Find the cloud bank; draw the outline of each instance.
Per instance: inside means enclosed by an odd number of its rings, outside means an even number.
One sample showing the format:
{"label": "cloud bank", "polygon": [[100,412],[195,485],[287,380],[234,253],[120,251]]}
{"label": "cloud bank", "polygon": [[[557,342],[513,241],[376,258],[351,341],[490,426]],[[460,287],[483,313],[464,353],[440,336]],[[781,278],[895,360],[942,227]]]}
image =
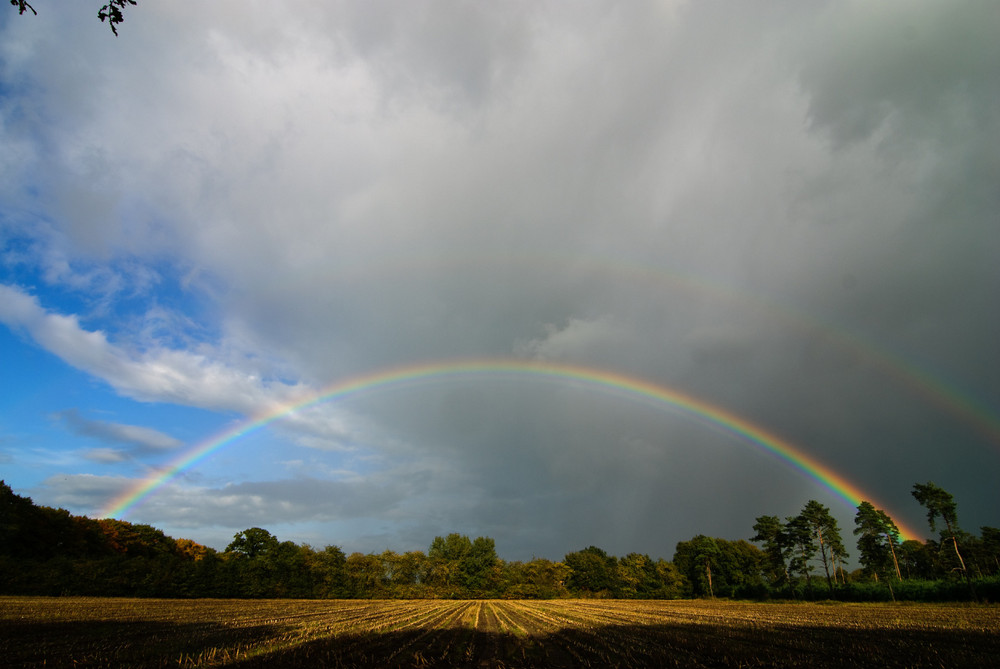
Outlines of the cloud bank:
{"label": "cloud bank", "polygon": [[[253,6],[215,1],[195,21],[179,5],[151,0],[131,13],[114,41],[83,7],[0,21],[0,199],[0,317],[18,350],[42,350],[98,385],[87,401],[55,399],[37,409],[80,439],[104,442],[82,459],[42,467],[57,448],[32,446],[30,416],[2,424],[4,452],[35,497],[92,512],[163,464],[165,449],[202,442],[227,427],[350,378],[398,366],[471,357],[534,359],[605,369],[683,391],[765,427],[836,469],[915,526],[924,521],[908,492],[913,483],[931,478],[956,494],[970,527],[991,523],[1000,419],[998,190],[1000,162],[990,137],[1000,136],[999,14],[990,2],[778,3],[591,3],[568,10],[552,3],[472,4],[353,2]],[[791,515],[811,497],[838,504],[806,478],[695,421],[579,388],[486,379],[371,393],[300,411],[187,472],[134,510],[136,520],[223,539],[246,526],[270,524],[283,537],[369,550],[423,548],[435,534],[488,533],[508,557],[553,556],[588,545],[671,556],[674,544],[697,533],[745,538],[758,514]]]}

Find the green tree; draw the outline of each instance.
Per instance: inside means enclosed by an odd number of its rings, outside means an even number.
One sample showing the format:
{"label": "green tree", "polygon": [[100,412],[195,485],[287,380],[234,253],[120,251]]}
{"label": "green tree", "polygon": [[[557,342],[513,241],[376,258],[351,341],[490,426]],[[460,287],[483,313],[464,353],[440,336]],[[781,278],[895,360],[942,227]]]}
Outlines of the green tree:
{"label": "green tree", "polygon": [[278,583],[279,573],[275,567],[276,554],[279,549],[279,541],[265,529],[253,527],[236,534],[233,541],[225,549],[226,567],[232,579],[236,594],[245,597],[264,597],[275,596],[276,591],[280,590]]}
{"label": "green tree", "polygon": [[225,552],[252,559],[262,556],[268,552],[274,550],[278,545],[278,540],[266,530],[258,527],[252,527],[234,535],[234,540],[226,547]]}
{"label": "green tree", "polygon": [[428,580],[447,596],[456,597],[459,593],[457,589],[462,585],[461,565],[472,550],[472,542],[467,536],[456,533],[452,533],[443,538],[438,536],[433,539],[428,551],[428,556],[430,564]]}
{"label": "green tree", "polygon": [[265,557],[267,574],[269,578],[268,587],[268,596],[280,598],[305,598],[312,597],[315,584],[313,577],[314,573],[310,568],[312,549],[306,545],[301,546],[291,541],[279,542]]}
{"label": "green tree", "polygon": [[948,535],[953,547],[963,574],[968,578],[965,563],[959,550],[956,534],[958,530],[957,521],[957,506],[952,495],[929,480],[926,484],[915,484],[911,493],[921,506],[927,510],[927,517],[931,530],[935,531],[936,520],[940,517],[945,523]]}
{"label": "green tree", "polygon": [[351,593],[346,567],[346,556],[338,546],[328,545],[321,551],[314,554],[312,568],[315,573],[316,591],[317,596],[327,598],[341,598],[348,597]]}
{"label": "green tree", "polygon": [[443,538],[439,536],[434,538],[428,551],[429,569],[429,581],[439,589],[443,587],[447,596],[455,596],[461,594],[482,594],[500,582],[500,562],[496,554],[494,539],[486,537],[478,537],[473,541],[464,535],[453,533]]}
{"label": "green tree", "polygon": [[713,577],[713,570],[717,571],[722,552],[719,545],[721,541],[704,535],[698,535],[688,541],[683,541],[678,543],[675,550],[673,561],[677,568],[687,579],[693,595],[698,596],[706,594],[711,597],[715,597]]}
{"label": "green tree", "polygon": [[381,598],[387,593],[388,579],[380,556],[372,554],[363,554],[359,552],[354,552],[346,558],[345,569],[352,597],[361,598]]}
{"label": "green tree", "polygon": [[428,559],[422,551],[411,551],[401,554],[386,550],[380,555],[391,590],[392,597],[418,597],[423,581],[426,577],[428,566]]}
{"label": "green tree", "polygon": [[926,543],[911,539],[902,542],[897,553],[901,571],[907,579],[931,580],[939,576],[940,571],[935,564],[933,552],[937,548],[930,542]]}
{"label": "green tree", "polygon": [[225,570],[225,564],[220,554],[213,549],[209,548],[199,557],[195,557],[192,565],[187,574],[186,590],[171,593],[171,596],[200,597],[231,597],[236,594]]}
{"label": "green tree", "polygon": [[963,552],[970,574],[977,578],[982,578],[991,573],[992,560],[988,553],[983,537],[960,531],[959,538],[963,547]]}
{"label": "green tree", "polygon": [[499,581],[499,569],[500,561],[496,553],[494,539],[487,537],[477,537],[472,543],[468,552],[459,564],[459,568],[463,585],[470,591],[478,595],[482,595],[496,586]]}
{"label": "green tree", "polygon": [[570,572],[567,584],[569,589],[577,593],[598,594],[605,596],[617,596],[619,583],[618,560],[601,549],[595,546],[590,546],[585,549],[567,554],[562,562],[569,568]]}
{"label": "green tree", "polygon": [[47,528],[43,524],[43,514],[30,497],[23,497],[17,494],[4,481],[0,480],[0,554],[21,558],[41,559],[47,557],[52,548],[48,544],[51,540],[45,536]]}
{"label": "green tree", "polygon": [[876,576],[880,570],[886,570],[891,559],[898,580],[902,578],[896,551],[900,541],[900,530],[884,510],[876,509],[869,501],[862,501],[857,508],[854,533],[858,537],[857,544],[859,552],[859,560],[867,572]]}
{"label": "green tree", "polygon": [[935,531],[935,521],[939,517],[945,522],[947,533],[946,540],[950,540],[958,561],[958,567],[965,579],[972,599],[978,599],[977,595],[968,570],[959,548],[958,535],[961,531],[958,526],[957,517],[957,506],[952,495],[929,480],[926,484],[915,484],[911,492],[913,496],[927,511],[927,517],[932,531]]}
{"label": "green tree", "polygon": [[846,584],[846,576],[843,564],[849,555],[838,533],[838,536],[831,538],[830,543],[831,554],[834,567],[834,580],[836,580],[837,573],[840,573],[841,583]]}
{"label": "green tree", "polygon": [[988,566],[988,571],[995,574],[1000,574],[1000,529],[992,527],[984,526],[980,528],[983,548],[985,556],[985,561]]}
{"label": "green tree", "polygon": [[812,539],[811,528],[805,519],[801,516],[786,518],[785,533],[792,548],[791,557],[789,563],[789,571],[805,578],[807,588],[811,587],[811,576],[813,568],[811,561],[816,552],[816,547]]}
{"label": "green tree", "polygon": [[646,554],[630,553],[619,559],[618,569],[621,585],[620,595],[626,598],[646,599],[659,596],[659,593],[663,590],[664,584],[656,563]]}
{"label": "green tree", "polygon": [[777,516],[759,516],[754,525],[755,535],[751,540],[763,544],[763,549],[769,568],[769,579],[772,584],[790,583],[791,578],[787,561],[794,547],[790,537],[786,531],[785,526]]}
{"label": "green tree", "polygon": [[656,561],[656,568],[660,585],[659,591],[652,596],[664,599],[674,599],[682,596],[684,585],[684,578],[674,563],[661,558]]}
{"label": "green tree", "polygon": [[521,599],[547,599],[567,595],[566,582],[570,574],[569,568],[563,562],[555,562],[542,558],[534,558],[528,562],[514,562],[506,563],[504,570],[503,596]]}
{"label": "green tree", "polygon": [[763,551],[758,547],[743,539],[735,540],[728,540],[716,539],[720,552],[715,571],[722,577],[717,580],[716,593],[722,588],[727,590],[730,596],[736,596],[740,588],[763,586],[763,575],[766,569],[767,559]]}
{"label": "green tree", "polygon": [[830,513],[829,509],[815,500],[810,500],[803,509],[799,517],[804,525],[808,530],[811,539],[819,549],[821,559],[830,592],[834,592],[830,568],[832,563],[842,555],[846,556],[836,520]]}

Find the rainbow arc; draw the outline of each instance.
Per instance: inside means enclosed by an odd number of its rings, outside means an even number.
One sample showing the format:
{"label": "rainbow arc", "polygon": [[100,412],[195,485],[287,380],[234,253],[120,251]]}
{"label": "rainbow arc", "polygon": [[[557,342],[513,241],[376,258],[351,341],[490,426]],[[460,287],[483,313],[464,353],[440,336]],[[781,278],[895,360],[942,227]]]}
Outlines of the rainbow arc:
{"label": "rainbow arc", "polygon": [[[141,482],[110,502],[101,514],[106,517],[120,517],[176,476],[245,436],[297,411],[324,403],[345,399],[354,395],[419,383],[478,377],[492,378],[503,377],[541,379],[557,382],[571,382],[590,388],[614,393],[618,396],[680,411],[731,434],[739,440],[773,455],[797,472],[815,481],[852,508],[866,500],[881,508],[886,508],[849,480],[798,446],[728,410],[672,388],[612,371],[576,365],[516,359],[473,359],[440,361],[393,368],[336,382],[320,391],[261,413],[194,446],[153,476]],[[919,533],[896,520],[904,539],[919,538]]]}

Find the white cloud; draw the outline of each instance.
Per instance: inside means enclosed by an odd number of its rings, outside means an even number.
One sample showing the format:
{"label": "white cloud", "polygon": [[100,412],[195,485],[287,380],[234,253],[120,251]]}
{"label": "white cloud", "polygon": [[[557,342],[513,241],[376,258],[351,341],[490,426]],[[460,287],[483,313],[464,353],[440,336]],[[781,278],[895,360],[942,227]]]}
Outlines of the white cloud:
{"label": "white cloud", "polygon": [[184,445],[182,441],[164,433],[147,427],[105,421],[93,420],[85,418],[74,408],[56,413],[55,417],[63,421],[75,434],[91,437],[103,441],[116,444],[129,446],[140,451],[173,451]]}
{"label": "white cloud", "polygon": [[300,392],[302,388],[276,382],[263,382],[254,375],[228,367],[203,354],[177,350],[157,349],[132,354],[110,342],[103,332],[84,330],[76,317],[47,312],[35,298],[16,288],[0,285],[0,319],[9,327],[25,331],[41,346],[73,366],[107,382],[122,394],[145,401],[161,401],[224,410],[236,410],[251,415],[276,402],[286,401]]}
{"label": "white cloud", "polygon": [[[385,486],[383,476],[376,475],[364,478],[354,477],[346,480],[325,480],[308,476],[268,481],[234,483],[213,488],[172,482],[164,484],[155,494],[139,502],[145,522],[174,527],[224,526],[238,529],[292,522],[325,521],[359,518],[374,518],[401,507],[407,498],[419,492],[419,477],[414,477],[409,485]],[[116,497],[140,484],[141,480],[107,476],[69,475],[47,478],[37,492],[48,504],[85,509],[91,514],[97,514],[109,498]]]}
{"label": "white cloud", "polygon": [[134,486],[135,481],[126,477],[110,476],[101,476],[89,474],[65,474],[47,478],[35,489],[29,491],[32,498],[37,504],[68,509],[78,509],[80,514],[95,516],[107,501],[117,497]]}
{"label": "white cloud", "polygon": [[91,461],[103,464],[115,464],[128,461],[129,457],[127,453],[120,449],[101,447],[102,448],[87,449],[82,453],[82,457]]}

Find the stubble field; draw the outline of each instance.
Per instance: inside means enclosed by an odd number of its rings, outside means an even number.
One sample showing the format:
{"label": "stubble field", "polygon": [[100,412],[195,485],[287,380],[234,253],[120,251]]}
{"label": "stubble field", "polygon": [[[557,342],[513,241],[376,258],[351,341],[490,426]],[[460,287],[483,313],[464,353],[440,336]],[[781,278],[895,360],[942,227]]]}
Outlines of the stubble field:
{"label": "stubble field", "polygon": [[371,600],[169,600],[0,597],[0,659],[9,667],[256,667],[320,666],[343,667],[606,667],[610,666],[703,667],[995,667],[1000,656],[1000,610],[997,606],[801,604],[682,601],[620,601],[578,600],[527,601]]}

